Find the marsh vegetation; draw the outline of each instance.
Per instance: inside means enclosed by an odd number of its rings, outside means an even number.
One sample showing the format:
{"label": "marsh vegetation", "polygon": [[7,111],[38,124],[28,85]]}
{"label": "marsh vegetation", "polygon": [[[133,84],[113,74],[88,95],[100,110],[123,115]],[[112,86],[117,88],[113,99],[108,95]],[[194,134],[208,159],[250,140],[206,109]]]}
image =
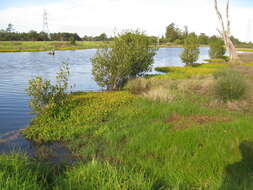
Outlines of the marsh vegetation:
{"label": "marsh vegetation", "polygon": [[[27,139],[39,144],[58,142],[66,148],[75,162],[56,164],[46,159],[36,158],[30,158],[26,155],[22,154],[0,155],[0,189],[13,189],[34,190],[51,189],[56,190],[85,189],[90,190],[95,189],[114,190],[129,189],[149,189],[153,190],[166,189],[194,190],[199,189],[212,190],[253,189],[251,179],[252,169],[250,160],[252,155],[246,153],[253,151],[252,143],[253,137],[253,108],[252,84],[253,62],[252,54],[242,54],[240,64],[231,65],[228,58],[224,56],[224,44],[217,39],[217,43],[211,45],[209,63],[196,63],[199,55],[199,38],[194,34],[187,34],[184,40],[184,50],[181,57],[186,66],[182,67],[174,67],[168,66],[155,68],[162,73],[155,75],[144,75],[151,69],[156,51],[149,37],[139,32],[127,32],[115,38],[110,47],[105,49],[99,49],[91,60],[93,64],[93,74],[97,84],[108,89],[107,91],[95,92],[72,92],[67,90],[69,83],[69,68],[67,64],[62,66],[54,82],[37,76],[29,82],[27,93],[31,98],[30,105],[37,115],[22,133]],[[243,180],[235,176],[244,176]]]}
{"label": "marsh vegetation", "polygon": [[[1,156],[2,163],[1,187],[5,189],[14,189],[19,186],[25,189],[141,189],[203,189],[214,190],[249,189],[253,187],[250,178],[251,172],[250,155],[246,155],[244,150],[253,151],[250,142],[244,142],[253,140],[252,131],[253,114],[252,105],[252,83],[253,63],[245,60],[251,60],[251,55],[244,54],[240,65],[230,65],[222,58],[223,62],[216,62],[212,60],[205,64],[193,64],[183,67],[160,67],[155,70],[165,73],[160,75],[142,77],[135,73],[135,75],[127,74],[123,87],[116,91],[92,92],[80,92],[65,94],[68,98],[64,100],[64,104],[47,101],[47,106],[43,106],[43,111],[37,115],[23,132],[26,138],[38,143],[60,142],[69,150],[76,161],[74,165],[70,164],[55,165],[37,160],[32,160],[23,155]],[[100,71],[107,70],[110,77],[118,68],[108,69],[102,65],[109,62],[99,60],[95,64],[102,64]],[[127,35],[126,49],[130,44],[131,48],[135,47],[135,35],[130,42]],[[244,176],[243,182],[234,179],[234,175],[237,171]],[[112,51],[105,51],[103,55],[110,60]],[[124,61],[117,63],[129,66]],[[120,41],[124,43],[124,39],[118,37]],[[131,52],[125,58],[131,58]],[[141,54],[148,58],[150,54]],[[149,45],[144,50],[148,52]],[[130,59],[134,63],[136,59]],[[232,169],[233,173],[229,173]]]}

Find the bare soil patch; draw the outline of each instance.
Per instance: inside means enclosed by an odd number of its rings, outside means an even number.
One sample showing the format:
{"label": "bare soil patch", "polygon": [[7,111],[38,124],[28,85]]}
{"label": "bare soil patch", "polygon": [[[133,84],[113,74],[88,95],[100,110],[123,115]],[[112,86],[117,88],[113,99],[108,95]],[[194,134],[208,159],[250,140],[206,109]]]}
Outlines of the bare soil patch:
{"label": "bare soil patch", "polygon": [[198,115],[187,116],[183,116],[179,114],[175,113],[171,113],[173,114],[166,120],[166,123],[172,124],[174,129],[179,130],[183,129],[190,128],[197,124],[198,125],[202,125],[214,122],[227,122],[231,121],[231,119],[227,117],[219,116]]}

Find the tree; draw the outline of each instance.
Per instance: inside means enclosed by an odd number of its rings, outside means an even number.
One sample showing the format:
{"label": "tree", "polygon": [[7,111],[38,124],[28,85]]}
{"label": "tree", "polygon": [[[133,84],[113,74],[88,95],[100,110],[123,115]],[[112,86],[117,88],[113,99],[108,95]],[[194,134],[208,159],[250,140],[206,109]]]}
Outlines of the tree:
{"label": "tree", "polygon": [[203,33],[202,32],[199,36],[199,43],[202,44],[208,44],[209,37],[205,34]]}
{"label": "tree", "polygon": [[71,45],[76,45],[76,40],[72,35],[69,40]]}
{"label": "tree", "polygon": [[176,27],[177,26],[173,23],[171,23],[168,27],[167,25],[166,32],[166,37],[170,42],[174,42],[176,40],[180,38],[181,34],[182,33],[180,29]]}
{"label": "tree", "polygon": [[151,42],[149,37],[137,31],[135,32],[126,32],[120,35],[114,39],[113,47],[110,49],[99,49],[96,54],[91,60],[93,68],[92,69],[92,73],[96,82],[97,82],[100,87],[105,87],[109,90],[114,90],[122,88],[125,83],[130,79],[134,78],[138,76],[142,76],[145,72],[150,71],[153,63],[153,58],[155,54],[155,49],[150,48]]}
{"label": "tree", "polygon": [[216,39],[212,41],[211,40],[209,44],[210,48],[209,53],[210,58],[214,59],[217,58],[224,58],[224,56],[226,52],[226,50],[224,46],[224,41],[222,39],[218,38]]}
{"label": "tree", "polygon": [[39,35],[36,31],[32,30],[28,33],[29,40],[30,39],[32,41],[37,41],[39,36]]}
{"label": "tree", "polygon": [[238,54],[237,53],[236,49],[230,37],[231,37],[230,21],[229,16],[229,0],[227,1],[226,16],[227,25],[225,26],[224,20],[221,13],[220,12],[218,8],[217,0],[214,0],[216,13],[217,13],[221,26],[221,31],[219,28],[218,31],[224,40],[225,45],[227,50],[229,53],[230,63],[235,63],[239,58]]}
{"label": "tree", "polygon": [[13,24],[10,23],[10,25],[9,23],[6,29],[6,33],[7,32],[9,33],[14,32],[14,28]]}
{"label": "tree", "polygon": [[108,39],[106,34],[104,33],[102,33],[102,34],[96,37],[95,36],[96,41],[106,41]]}
{"label": "tree", "polygon": [[199,44],[197,36],[193,33],[192,33],[188,35],[184,41],[184,49],[181,55],[181,58],[182,62],[186,64],[186,65],[191,64],[192,64],[197,61],[200,53],[199,46]]}

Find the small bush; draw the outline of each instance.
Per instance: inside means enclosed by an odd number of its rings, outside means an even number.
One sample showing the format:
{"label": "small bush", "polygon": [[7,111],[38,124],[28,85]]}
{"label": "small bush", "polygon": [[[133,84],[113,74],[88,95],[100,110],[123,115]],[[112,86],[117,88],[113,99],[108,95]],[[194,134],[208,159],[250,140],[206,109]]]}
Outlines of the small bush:
{"label": "small bush", "polygon": [[151,84],[149,80],[144,78],[136,78],[138,79],[131,80],[128,82],[126,88],[133,94],[141,94],[147,92],[149,89],[150,91]]}
{"label": "small bush", "polygon": [[210,46],[209,55],[211,59],[219,59],[219,58],[223,59],[226,52],[226,49],[224,45],[224,41],[221,39],[217,38],[217,39],[210,42],[209,45]]}
{"label": "small bush", "polygon": [[218,70],[218,71],[213,73],[213,75],[216,80],[223,77],[228,77],[229,75],[233,75],[239,77],[240,75],[241,74],[235,71],[236,70],[228,69],[220,69],[222,70]]}
{"label": "small bush", "polygon": [[228,101],[237,100],[243,97],[246,93],[248,89],[247,81],[245,79],[241,74],[237,72],[230,69],[228,69],[226,70],[220,71],[218,72],[214,75],[217,80],[217,81],[214,87],[215,95],[220,99],[223,101],[227,102]]}
{"label": "small bush", "polygon": [[189,35],[185,39],[183,47],[184,49],[180,57],[181,57],[182,62],[186,64],[186,65],[191,64],[193,64],[198,60],[200,52],[198,39],[196,35],[193,33]]}
{"label": "small bush", "polygon": [[76,39],[73,37],[71,37],[70,40],[70,44],[72,45],[76,45]]}
{"label": "small bush", "polygon": [[55,107],[55,108],[65,104],[67,98],[66,91],[68,87],[69,83],[68,84],[69,74],[69,65],[65,62],[60,69],[60,72],[57,73],[56,79],[56,83],[55,85],[51,84],[51,82],[52,81],[43,79],[41,76],[37,76],[33,79],[29,81],[29,85],[27,89],[26,90],[28,96],[31,96],[30,105],[34,113],[41,113],[45,108],[50,107]]}

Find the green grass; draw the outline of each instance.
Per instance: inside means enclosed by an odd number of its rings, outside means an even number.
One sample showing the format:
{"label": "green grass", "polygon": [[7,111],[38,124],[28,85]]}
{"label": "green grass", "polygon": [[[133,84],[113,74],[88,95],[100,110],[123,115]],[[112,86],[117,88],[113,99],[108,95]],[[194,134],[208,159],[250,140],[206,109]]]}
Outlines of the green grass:
{"label": "green grass", "polygon": [[49,179],[53,178],[58,172],[56,168],[50,167],[48,165],[33,161],[29,160],[27,156],[23,155],[14,154],[12,155],[0,155],[0,189],[3,190],[14,190],[18,189],[23,190],[42,190],[49,189],[51,184]]}
{"label": "green grass", "polygon": [[[72,94],[72,100],[76,103],[71,103],[71,114],[67,113],[65,119],[59,122],[49,114],[40,115],[34,120],[32,125],[26,129],[25,134],[34,141],[45,142],[57,140],[62,140],[82,162],[68,169],[62,174],[53,179],[55,189],[144,189],[178,189],[193,190],[197,189],[216,190],[222,186],[224,190],[240,189],[240,182],[242,174],[248,189],[253,188],[248,171],[248,165],[243,165],[235,176],[224,175],[224,171],[230,164],[233,169],[233,164],[242,163],[239,148],[240,144],[245,140],[253,141],[253,116],[217,109],[212,109],[200,104],[206,98],[196,97],[198,101],[193,101],[189,95],[187,99],[178,97],[176,101],[170,104],[154,102],[141,98],[133,96],[124,91],[122,92],[84,93]],[[203,116],[227,118],[228,120],[198,123],[192,122],[190,126],[187,117],[191,117]],[[175,113],[182,116],[180,123],[182,129],[176,130],[174,124],[166,121]],[[76,129],[78,133],[73,133]],[[224,182],[225,177],[228,181]]]}
{"label": "green grass", "polygon": [[159,77],[164,78],[164,77],[174,79],[182,79],[189,78],[196,75],[205,75],[213,73],[219,69],[225,68],[228,67],[228,64],[218,63],[212,63],[208,64],[198,64],[190,66],[180,67],[159,67],[155,68],[155,70],[161,72],[166,73],[168,74],[164,75],[159,76]]}
{"label": "green grass", "polygon": [[29,41],[31,42],[25,41],[0,41],[0,52],[29,52],[44,51],[48,51],[53,49],[58,50],[68,50],[87,49],[93,49],[109,47],[111,42],[107,42],[79,41],[76,42],[76,45],[71,45],[70,42],[66,41]]}
{"label": "green grass", "polygon": [[[111,41],[76,41],[75,45],[71,45],[69,41],[0,41],[0,52],[30,52],[45,51],[49,51],[53,49],[58,50],[68,50],[89,49],[95,49],[100,48],[111,47]],[[174,44],[161,44],[160,46],[159,44],[158,48],[171,47],[181,47]],[[154,47],[157,48],[156,44]]]}
{"label": "green grass", "polygon": [[[0,41],[0,52],[32,52],[45,51],[49,51],[53,49],[58,50],[69,50],[88,49],[95,49],[100,48],[111,47],[111,41],[76,41],[76,45],[72,45],[71,46],[70,41]],[[182,45],[179,45],[171,43],[165,43],[167,44],[154,45],[151,47],[158,48],[182,48]]]}
{"label": "green grass", "polygon": [[251,52],[253,51],[253,49],[249,48],[237,48],[238,51]]}
{"label": "green grass", "polygon": [[[226,63],[226,60],[224,59],[205,59],[203,60],[209,63]],[[227,59],[228,59],[228,58],[227,57]]]}
{"label": "green grass", "polygon": [[[106,42],[96,41],[78,41],[77,40],[76,45],[71,45],[69,41],[0,41],[0,52],[30,52],[45,51],[49,51],[53,49],[58,50],[68,50],[89,49],[93,49],[109,47],[111,46],[111,42],[105,41]],[[158,45],[160,46],[155,45],[152,47],[159,48],[182,48],[182,45],[178,45],[173,43],[166,43],[162,44]],[[245,51],[249,52],[253,51],[253,49],[238,49],[238,51]],[[200,47],[208,47],[204,45]]]}
{"label": "green grass", "polygon": [[[141,190],[246,190],[253,189],[252,175],[253,167],[253,117],[252,112],[232,111],[222,105],[207,106],[213,100],[211,96],[192,93],[186,90],[176,92],[176,98],[169,102],[164,101],[152,101],[141,96],[135,96],[126,91],[75,93],[71,94],[68,103],[56,110],[48,110],[34,118],[30,126],[24,130],[24,134],[27,138],[40,143],[56,141],[62,142],[78,160],[74,165],[67,165],[55,166],[29,159],[25,156],[17,155],[0,155],[0,189],[33,189],[71,190],[80,189],[95,190],[99,189],[106,190],[136,189]],[[197,82],[202,79],[184,80],[195,75],[201,75],[205,76],[218,70],[226,68],[227,64],[203,64],[192,67],[169,67],[165,69],[168,80],[162,80],[156,76],[150,79],[156,87],[160,85],[166,87],[165,81],[179,84],[189,81],[186,85]],[[195,89],[199,90],[199,85],[192,84]],[[248,71],[250,64],[243,69]]]}

